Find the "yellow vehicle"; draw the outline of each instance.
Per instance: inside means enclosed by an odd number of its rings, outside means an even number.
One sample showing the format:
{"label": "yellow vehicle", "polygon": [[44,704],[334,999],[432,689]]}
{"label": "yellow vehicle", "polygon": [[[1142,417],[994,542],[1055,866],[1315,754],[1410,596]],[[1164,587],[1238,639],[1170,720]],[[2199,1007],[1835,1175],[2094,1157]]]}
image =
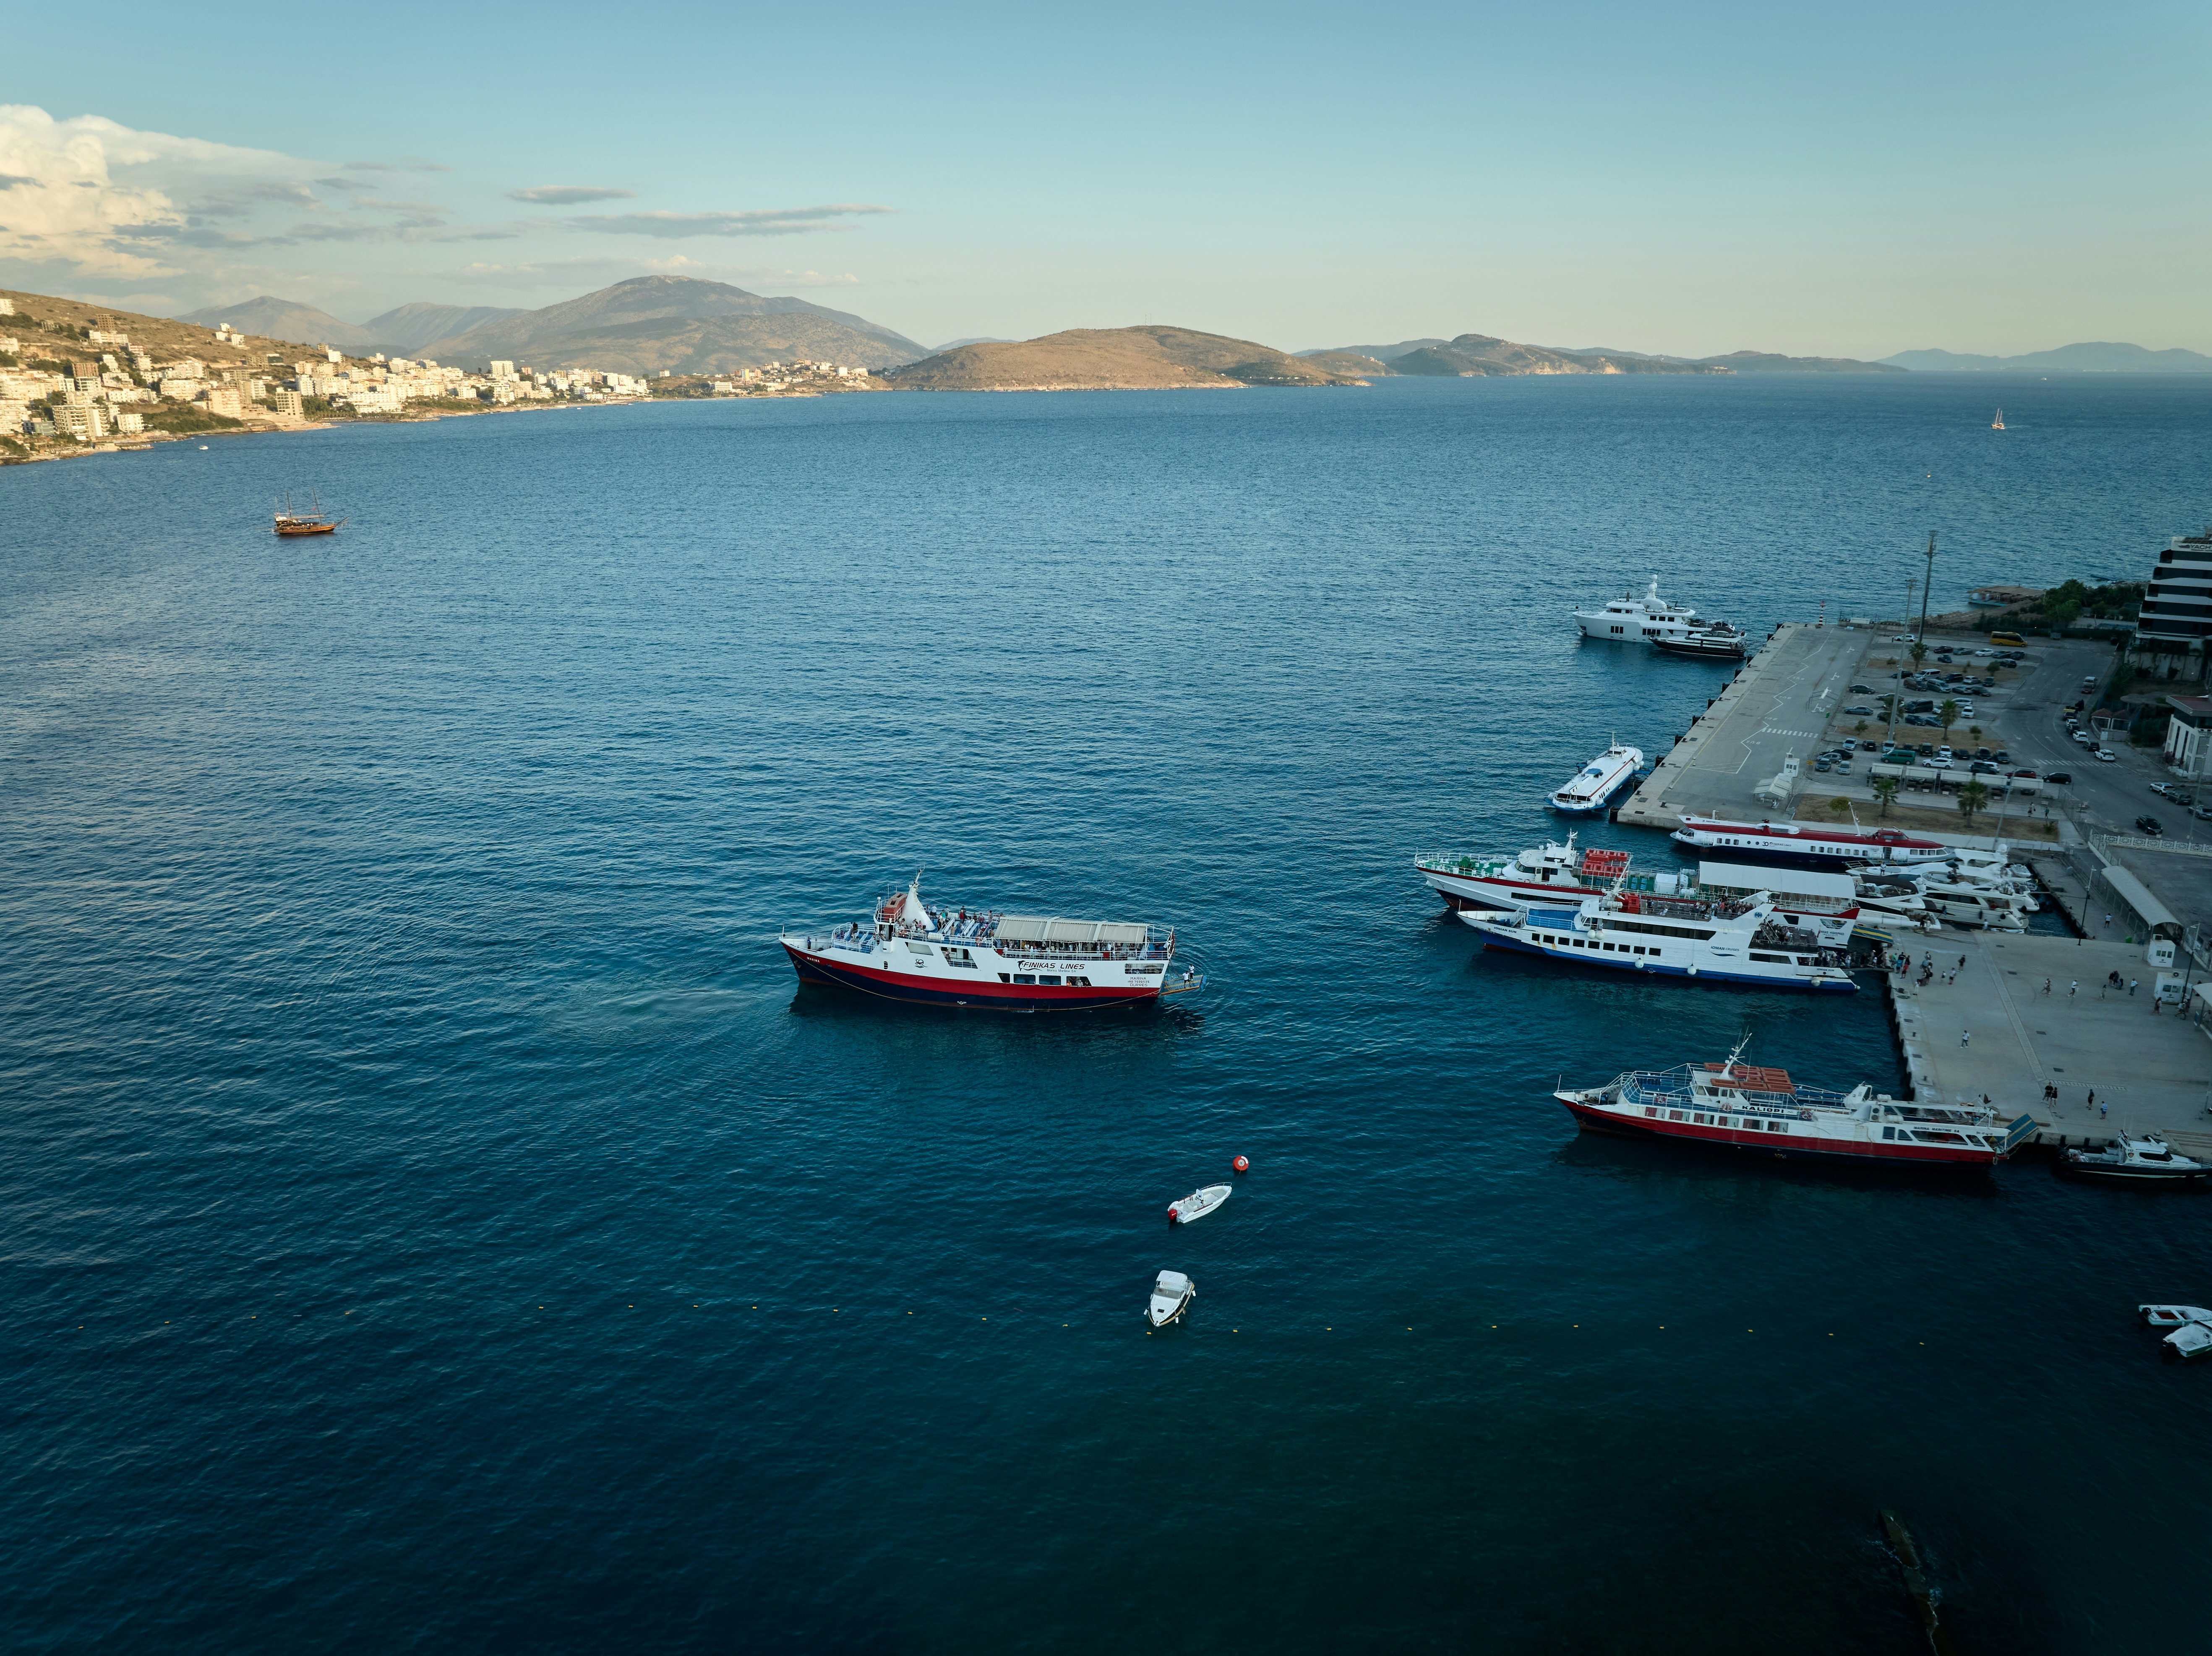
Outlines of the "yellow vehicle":
{"label": "yellow vehicle", "polygon": [[2016,633],[1996,631],[1989,634],[1991,645],[2025,647],[2025,639]]}

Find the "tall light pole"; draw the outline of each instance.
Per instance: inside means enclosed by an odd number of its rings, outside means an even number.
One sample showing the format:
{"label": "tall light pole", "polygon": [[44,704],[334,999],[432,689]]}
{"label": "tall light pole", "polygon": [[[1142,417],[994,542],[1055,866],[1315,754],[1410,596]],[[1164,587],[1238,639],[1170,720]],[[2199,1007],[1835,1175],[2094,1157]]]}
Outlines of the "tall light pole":
{"label": "tall light pole", "polygon": [[[1900,711],[1905,683],[1906,655],[1901,647],[1897,660],[1897,687],[1890,700],[1889,719],[1885,738],[1885,755],[1894,749],[1894,731]],[[1907,602],[1904,613],[1905,622],[1909,625],[1911,615],[1913,590],[1917,585],[1917,578],[1907,578]]]}
{"label": "tall light pole", "polygon": [[1927,579],[1923,586],[1918,640],[1923,646],[1929,597],[1932,589],[1932,568],[1936,546],[1936,533],[1931,530],[1925,555],[1927,561]]}

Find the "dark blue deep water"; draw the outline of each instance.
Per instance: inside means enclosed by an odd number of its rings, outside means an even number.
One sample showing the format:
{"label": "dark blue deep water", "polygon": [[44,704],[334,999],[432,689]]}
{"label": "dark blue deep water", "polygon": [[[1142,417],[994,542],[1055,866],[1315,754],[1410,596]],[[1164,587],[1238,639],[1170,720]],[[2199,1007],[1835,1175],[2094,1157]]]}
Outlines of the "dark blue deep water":
{"label": "dark blue deep water", "polygon": [[[1897,1077],[1877,994],[1842,1005],[1687,985],[1597,981],[1481,954],[1407,870],[1425,843],[1517,848],[1547,832],[1538,797],[1613,734],[1660,749],[1717,688],[1718,670],[1577,644],[1566,610],[1659,571],[1683,598],[1749,624],[1899,608],[1927,530],[1943,533],[1939,604],[1981,581],[2139,572],[2207,515],[2212,386],[2114,379],[2003,385],[2009,432],[1991,434],[1986,381],[1884,380],[1396,382],[1348,391],[872,397],[548,413],[187,445],[0,472],[0,1619],[15,1651],[1907,1651],[1920,1640],[1875,1526],[1888,1504],[1917,1526],[1964,1651],[2062,1653],[2197,1647],[2212,1496],[2197,1456],[2212,1374],[2162,1367],[2134,1303],[2212,1295],[2204,1204],[2065,1187],[2033,1162],[1951,1188],[1741,1165],[1577,1137],[1550,1087],[1717,1054],[1747,1028],[1756,1058],[1833,1085]],[[1213,978],[1194,1004],[1075,1021],[908,1012],[797,991],[774,930],[847,918],[915,869],[941,899],[1172,922]],[[275,542],[269,501],[312,487],[351,521],[331,543]],[[1222,1214],[1171,1236],[1162,1209],[1246,1153],[1255,1167]],[[1201,1286],[1187,1325],[1148,1336],[1144,1289],[1170,1264]]]}

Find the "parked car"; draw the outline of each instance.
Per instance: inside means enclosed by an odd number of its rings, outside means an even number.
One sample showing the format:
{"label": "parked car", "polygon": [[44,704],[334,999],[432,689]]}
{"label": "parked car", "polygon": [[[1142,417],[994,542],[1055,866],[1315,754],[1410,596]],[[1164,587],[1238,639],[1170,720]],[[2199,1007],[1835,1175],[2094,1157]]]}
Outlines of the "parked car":
{"label": "parked car", "polygon": [[2071,773],[2061,770],[2047,773],[2042,779],[2046,785],[2067,786],[2071,784]]}
{"label": "parked car", "polygon": [[2154,794],[2162,798],[2167,796],[2169,792],[2168,785],[2162,781],[2154,781],[2149,786],[2149,789]]}
{"label": "parked car", "polygon": [[1849,693],[1855,695],[1871,695],[1878,694],[1872,687],[1863,684],[1853,684],[1849,688]]}
{"label": "parked car", "polygon": [[1850,774],[1852,771],[1852,761],[1848,756],[1836,761],[1836,770],[1841,774]]}
{"label": "parked car", "polygon": [[1859,752],[1880,752],[1881,744],[1872,740],[1863,740],[1856,745]]}
{"label": "parked car", "polygon": [[2158,818],[2147,814],[2136,818],[2135,827],[2147,836],[2162,836],[2163,829]]}
{"label": "parked car", "polygon": [[2191,816],[2199,820],[2212,821],[2212,802],[2192,808]]}
{"label": "parked car", "polygon": [[2038,773],[2029,768],[2015,769],[2009,773],[2012,778],[2018,779],[2035,779]]}
{"label": "parked car", "polygon": [[1875,710],[1870,705],[1855,704],[1844,707],[1842,712],[1847,716],[1870,717],[1875,715]]}
{"label": "parked car", "polygon": [[2007,750],[1999,748],[1990,756],[2001,764],[2007,764],[2011,762],[2012,757]]}
{"label": "parked car", "polygon": [[2085,691],[2094,689],[2099,682],[2094,675],[2084,677],[2081,682],[2081,688]]}
{"label": "parked car", "polygon": [[2191,805],[2195,803],[2193,791],[2177,787],[2170,787],[2166,797],[2175,804],[2185,806]]}
{"label": "parked car", "polygon": [[2101,762],[2116,762],[2118,756],[2111,749],[2100,746],[2096,750],[2096,759]]}
{"label": "parked car", "polygon": [[1978,774],[1996,775],[1999,773],[1999,767],[1994,764],[1984,761],[1977,760],[1970,762],[1967,767],[1970,773]]}
{"label": "parked car", "polygon": [[1949,757],[1938,755],[1926,759],[1923,762],[1925,767],[1938,770],[1947,770],[1953,767],[1954,762]]}
{"label": "parked car", "polygon": [[2075,728],[2071,733],[2073,739],[2082,745],[2094,747],[2098,743],[2094,733],[2085,728]]}
{"label": "parked car", "polygon": [[1936,747],[1935,756],[1948,760],[1955,756],[1952,747],[1948,744],[1942,744]]}
{"label": "parked car", "polygon": [[1925,743],[1917,744],[1916,751],[1922,758],[1932,756],[1936,749],[1932,744]]}

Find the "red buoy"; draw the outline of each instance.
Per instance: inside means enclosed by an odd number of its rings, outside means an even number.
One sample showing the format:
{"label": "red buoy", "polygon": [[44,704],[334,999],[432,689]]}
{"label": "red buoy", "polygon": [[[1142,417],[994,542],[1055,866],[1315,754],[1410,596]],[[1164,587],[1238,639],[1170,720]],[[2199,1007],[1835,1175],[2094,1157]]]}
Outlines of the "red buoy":
{"label": "red buoy", "polygon": [[1233,1170],[1240,1174],[1249,1170],[1249,1163],[1248,1158],[1241,1154],[1234,1158],[1232,1164]]}

